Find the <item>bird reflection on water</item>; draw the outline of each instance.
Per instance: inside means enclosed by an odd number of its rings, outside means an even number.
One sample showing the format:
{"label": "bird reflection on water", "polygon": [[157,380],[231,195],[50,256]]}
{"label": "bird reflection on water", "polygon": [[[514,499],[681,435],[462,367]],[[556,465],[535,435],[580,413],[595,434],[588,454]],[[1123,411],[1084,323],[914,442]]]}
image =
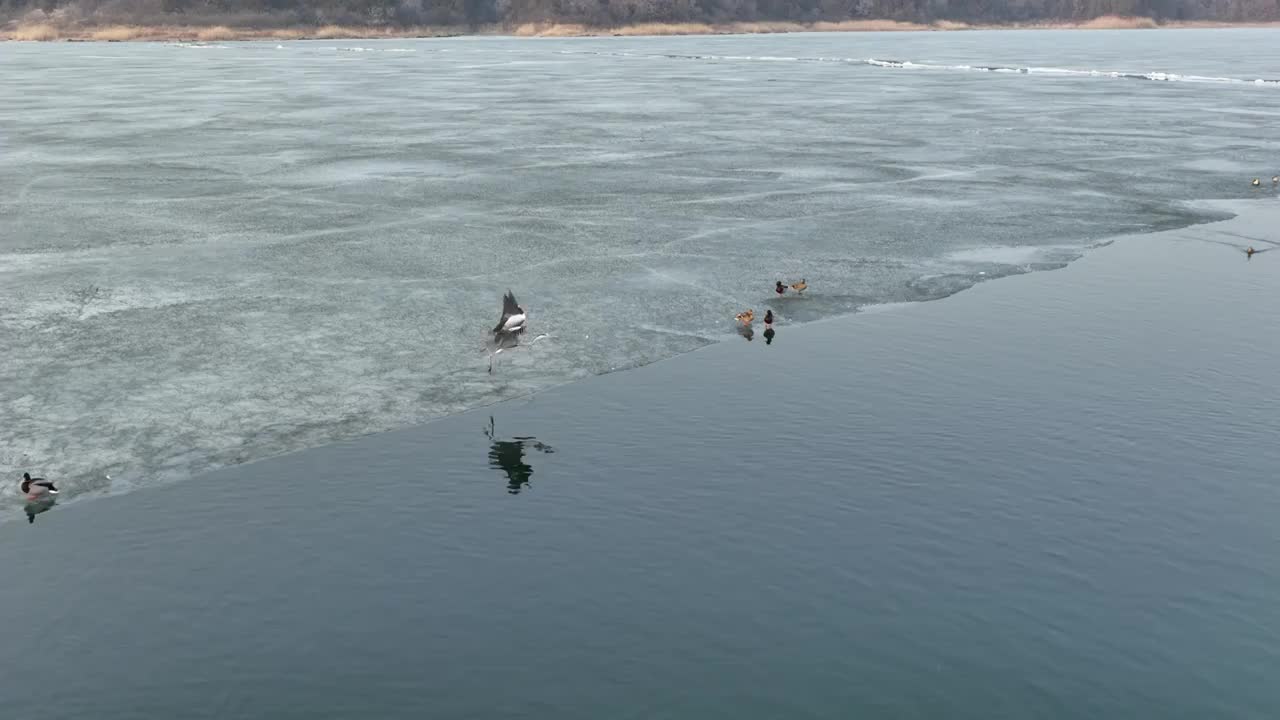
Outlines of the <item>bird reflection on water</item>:
{"label": "bird reflection on water", "polygon": [[34,524],[36,515],[46,512],[51,509],[56,505],[56,499],[51,497],[34,500],[30,500],[25,503],[23,509],[27,517],[29,524]]}
{"label": "bird reflection on water", "polygon": [[531,436],[514,436],[509,440],[497,440],[494,427],[494,419],[491,415],[489,426],[483,431],[492,442],[488,454],[490,467],[501,470],[508,476],[508,494],[518,494],[524,487],[529,486],[533,469],[525,460],[524,452],[528,448],[544,453],[553,453],[555,449]]}

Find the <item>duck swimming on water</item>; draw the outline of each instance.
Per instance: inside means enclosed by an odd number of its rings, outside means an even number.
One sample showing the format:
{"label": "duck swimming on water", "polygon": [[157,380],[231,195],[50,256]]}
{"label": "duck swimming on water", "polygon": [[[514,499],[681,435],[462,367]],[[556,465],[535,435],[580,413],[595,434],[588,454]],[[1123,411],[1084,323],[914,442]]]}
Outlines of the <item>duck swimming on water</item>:
{"label": "duck swimming on water", "polygon": [[1252,255],[1256,252],[1254,248],[1251,246],[1249,246],[1246,251],[1246,253],[1247,257],[1251,259]]}
{"label": "duck swimming on water", "polygon": [[1256,187],[1260,186],[1260,179],[1258,178],[1254,178],[1251,182],[1252,186]]}
{"label": "duck swimming on water", "polygon": [[28,473],[24,473],[21,485],[21,490],[28,500],[37,500],[51,495],[55,495],[59,492],[54,483],[43,478],[32,478]]}

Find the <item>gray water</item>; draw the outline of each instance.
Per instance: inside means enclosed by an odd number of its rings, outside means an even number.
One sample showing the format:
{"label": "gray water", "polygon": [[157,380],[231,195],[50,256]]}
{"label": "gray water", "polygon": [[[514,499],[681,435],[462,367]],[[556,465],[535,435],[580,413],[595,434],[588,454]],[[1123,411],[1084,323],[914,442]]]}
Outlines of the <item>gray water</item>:
{"label": "gray water", "polygon": [[[1246,180],[1279,172],[1274,131],[1280,103],[1280,34],[1268,30],[850,34],[751,37],[528,40],[485,38],[190,45],[5,43],[0,55],[0,414],[0,475],[29,469],[62,479],[69,495],[153,485],[226,465],[405,425],[612,370],[634,367],[730,338],[736,311],[771,307],[787,323],[806,322],[884,304],[942,298],[984,280],[1060,266],[1116,233],[1158,230],[1207,219],[1180,204],[1184,199],[1259,196]],[[482,340],[508,287],[527,305],[533,330],[553,337],[505,360],[495,377],[486,376]],[[804,278],[814,287],[805,303],[772,300],[772,281]]]}
{"label": "gray water", "polygon": [[0,651],[4,716],[32,720],[316,720],[441,718],[749,720],[851,718],[997,720],[1272,720],[1280,710],[1280,486],[1280,385],[1276,381],[1280,266],[1270,249],[1247,262],[1236,246],[1280,224],[1280,202],[1252,221],[1117,241],[1058,272],[1011,277],[938,302],[801,326],[779,324],[772,343],[737,339],[629,372],[607,375],[433,423],[214,472],[190,482],[49,509],[28,523],[0,525],[0,605],[8,615]]}

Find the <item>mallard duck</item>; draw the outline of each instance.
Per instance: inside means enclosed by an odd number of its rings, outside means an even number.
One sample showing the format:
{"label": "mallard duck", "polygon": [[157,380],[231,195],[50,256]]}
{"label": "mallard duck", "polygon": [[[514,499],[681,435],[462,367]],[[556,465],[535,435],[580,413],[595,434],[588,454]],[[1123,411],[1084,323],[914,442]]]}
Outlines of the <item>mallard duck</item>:
{"label": "mallard duck", "polygon": [[802,279],[801,281],[792,284],[791,288],[797,291],[797,293],[802,294],[807,287],[807,283],[805,279]]}
{"label": "mallard duck", "polygon": [[774,317],[771,309],[768,309],[764,317],[764,323],[767,329],[771,327],[774,319]]}
{"label": "mallard duck", "polygon": [[786,289],[783,283],[780,280],[775,282],[775,293],[780,296],[784,295]]}
{"label": "mallard duck", "polygon": [[55,495],[59,492],[54,483],[43,478],[32,478],[28,473],[24,473],[21,485],[21,490],[28,500],[36,500],[51,495]]}
{"label": "mallard duck", "polygon": [[753,309],[748,309],[748,310],[740,313],[735,316],[735,319],[744,326],[748,326],[751,325],[754,319],[754,313]]}

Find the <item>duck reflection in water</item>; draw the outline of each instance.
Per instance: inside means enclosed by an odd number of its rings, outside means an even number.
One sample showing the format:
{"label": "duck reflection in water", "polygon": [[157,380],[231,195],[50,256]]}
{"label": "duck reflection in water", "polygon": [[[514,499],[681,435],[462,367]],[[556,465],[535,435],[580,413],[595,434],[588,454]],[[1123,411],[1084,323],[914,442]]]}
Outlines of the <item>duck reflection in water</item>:
{"label": "duck reflection in water", "polygon": [[533,469],[525,460],[524,454],[527,447],[548,454],[554,452],[554,448],[529,436],[514,436],[509,440],[497,440],[494,427],[494,419],[491,415],[489,425],[485,430],[486,436],[492,441],[488,454],[490,467],[501,470],[508,476],[508,493],[517,495],[524,487],[529,485]]}
{"label": "duck reflection in water", "polygon": [[51,509],[56,505],[56,498],[50,497],[45,497],[40,499],[28,500],[24,505],[23,510],[27,517],[29,524],[34,524],[36,515],[46,512]]}
{"label": "duck reflection in water", "polygon": [[767,345],[771,344],[776,334],[775,330],[771,326],[765,330],[763,334]]}
{"label": "duck reflection in water", "polygon": [[749,325],[743,325],[738,328],[738,333],[748,341],[752,340],[754,336],[754,332],[753,328]]}

